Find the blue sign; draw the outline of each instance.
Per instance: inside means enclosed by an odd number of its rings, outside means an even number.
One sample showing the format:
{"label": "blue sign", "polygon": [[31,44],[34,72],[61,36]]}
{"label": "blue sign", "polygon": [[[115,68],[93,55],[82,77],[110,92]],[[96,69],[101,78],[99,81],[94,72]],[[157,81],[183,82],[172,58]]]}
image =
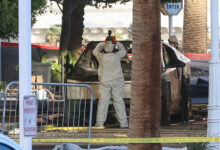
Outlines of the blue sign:
{"label": "blue sign", "polygon": [[164,15],[176,15],[181,11],[182,7],[182,2],[165,2],[167,3],[163,3],[162,6],[161,10]]}

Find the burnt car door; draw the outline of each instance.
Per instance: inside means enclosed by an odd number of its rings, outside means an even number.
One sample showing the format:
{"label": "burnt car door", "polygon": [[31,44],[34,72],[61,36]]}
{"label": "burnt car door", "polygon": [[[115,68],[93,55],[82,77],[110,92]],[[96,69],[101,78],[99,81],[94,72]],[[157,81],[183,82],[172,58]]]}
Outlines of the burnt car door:
{"label": "burnt car door", "polygon": [[170,116],[174,114],[181,114],[182,118],[184,119],[188,119],[190,113],[188,113],[191,105],[190,101],[189,92],[189,83],[190,79],[185,70],[187,70],[184,68],[189,66],[185,65],[191,60],[188,59],[182,54],[172,47],[165,43],[162,44],[161,57],[161,66],[162,70],[161,81],[161,96],[162,94],[161,101],[161,123],[164,124],[169,124],[170,120]]}

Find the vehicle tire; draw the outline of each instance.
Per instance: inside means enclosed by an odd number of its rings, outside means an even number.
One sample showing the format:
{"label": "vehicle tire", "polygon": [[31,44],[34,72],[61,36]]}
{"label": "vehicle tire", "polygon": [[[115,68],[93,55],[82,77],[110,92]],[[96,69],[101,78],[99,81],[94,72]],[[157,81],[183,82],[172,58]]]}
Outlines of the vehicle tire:
{"label": "vehicle tire", "polygon": [[191,102],[190,91],[190,77],[184,76],[183,75],[182,82],[182,87],[181,91],[182,99],[181,106],[182,112],[181,110],[182,114],[182,117],[183,121],[188,121],[192,116]]}
{"label": "vehicle tire", "polygon": [[161,87],[162,90],[161,93],[162,91],[161,96],[161,124],[164,125],[169,125],[170,121],[170,110],[171,98],[171,94],[170,81],[164,80],[162,80]]}

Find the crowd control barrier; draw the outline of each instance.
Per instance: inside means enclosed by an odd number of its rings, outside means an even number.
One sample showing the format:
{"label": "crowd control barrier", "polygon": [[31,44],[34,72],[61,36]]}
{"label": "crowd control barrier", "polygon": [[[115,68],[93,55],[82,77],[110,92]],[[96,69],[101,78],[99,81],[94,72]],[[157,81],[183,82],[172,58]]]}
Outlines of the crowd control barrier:
{"label": "crowd control barrier", "polygon": [[[65,138],[69,139],[78,138],[92,138],[92,131],[91,133],[92,125],[93,99],[93,94],[92,90],[88,85],[84,84],[73,84],[51,83],[32,83],[32,88],[31,93],[36,96],[38,106],[37,113],[37,130],[38,128],[37,136],[33,139],[46,139],[51,138],[56,139]],[[0,101],[1,102],[0,106],[2,106],[0,113],[2,113],[2,117],[1,132],[11,138],[15,139],[19,138],[19,95],[19,82],[12,82],[7,85],[3,96]],[[70,100],[67,96],[71,93],[72,97]]]}

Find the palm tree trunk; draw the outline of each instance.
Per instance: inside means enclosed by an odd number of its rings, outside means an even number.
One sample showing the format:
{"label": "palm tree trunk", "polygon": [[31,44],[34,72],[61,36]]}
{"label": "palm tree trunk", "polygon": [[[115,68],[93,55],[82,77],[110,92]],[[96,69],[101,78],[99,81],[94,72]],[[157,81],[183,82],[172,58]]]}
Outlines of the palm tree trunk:
{"label": "palm tree trunk", "polygon": [[207,1],[205,0],[185,0],[184,14],[184,18],[183,37],[183,51],[185,52],[202,53],[206,53],[207,47]]}
{"label": "palm tree trunk", "polygon": [[[60,47],[60,51],[63,56],[67,55],[69,50],[74,52],[70,55],[74,55],[79,58],[78,51],[82,52],[81,51],[82,39],[84,24],[83,25],[84,15],[84,9],[86,0],[64,0],[63,5],[63,10],[62,25]],[[65,82],[69,74],[69,69],[70,71],[72,67],[73,66],[69,64],[69,56],[66,56],[66,60],[65,69],[64,68],[64,64],[62,64],[63,72],[65,71],[66,76],[65,77]]]}
{"label": "palm tree trunk", "polygon": [[61,34],[60,47],[60,51],[65,55],[66,55],[68,51],[75,50],[81,46],[82,37],[84,25],[83,24],[84,9],[86,0],[64,0],[63,5],[62,27]]}
{"label": "palm tree trunk", "polygon": [[63,55],[66,55],[68,51],[68,44],[70,32],[71,26],[70,27],[71,23],[71,15],[73,10],[72,8],[74,4],[72,1],[73,0],[64,0],[63,4],[63,8],[62,25],[61,33],[60,42],[60,50]]}
{"label": "palm tree trunk", "polygon": [[[129,133],[129,137],[160,137],[160,130],[159,132],[160,125],[159,121],[160,117],[160,100],[161,96],[160,91],[160,45],[161,41],[160,34],[160,1],[154,0],[133,0],[133,25],[132,29],[133,33],[133,57],[132,59],[133,63],[132,68],[132,84],[131,86],[132,90],[130,112]],[[161,150],[161,144],[129,144],[129,150]]]}
{"label": "palm tree trunk", "polygon": [[69,51],[73,51],[79,49],[81,50],[82,42],[83,38],[82,38],[84,26],[83,22],[84,20],[84,10],[85,6],[84,4],[79,6],[73,11],[71,18],[72,19],[71,22],[71,28],[70,32],[69,39],[68,47]]}

